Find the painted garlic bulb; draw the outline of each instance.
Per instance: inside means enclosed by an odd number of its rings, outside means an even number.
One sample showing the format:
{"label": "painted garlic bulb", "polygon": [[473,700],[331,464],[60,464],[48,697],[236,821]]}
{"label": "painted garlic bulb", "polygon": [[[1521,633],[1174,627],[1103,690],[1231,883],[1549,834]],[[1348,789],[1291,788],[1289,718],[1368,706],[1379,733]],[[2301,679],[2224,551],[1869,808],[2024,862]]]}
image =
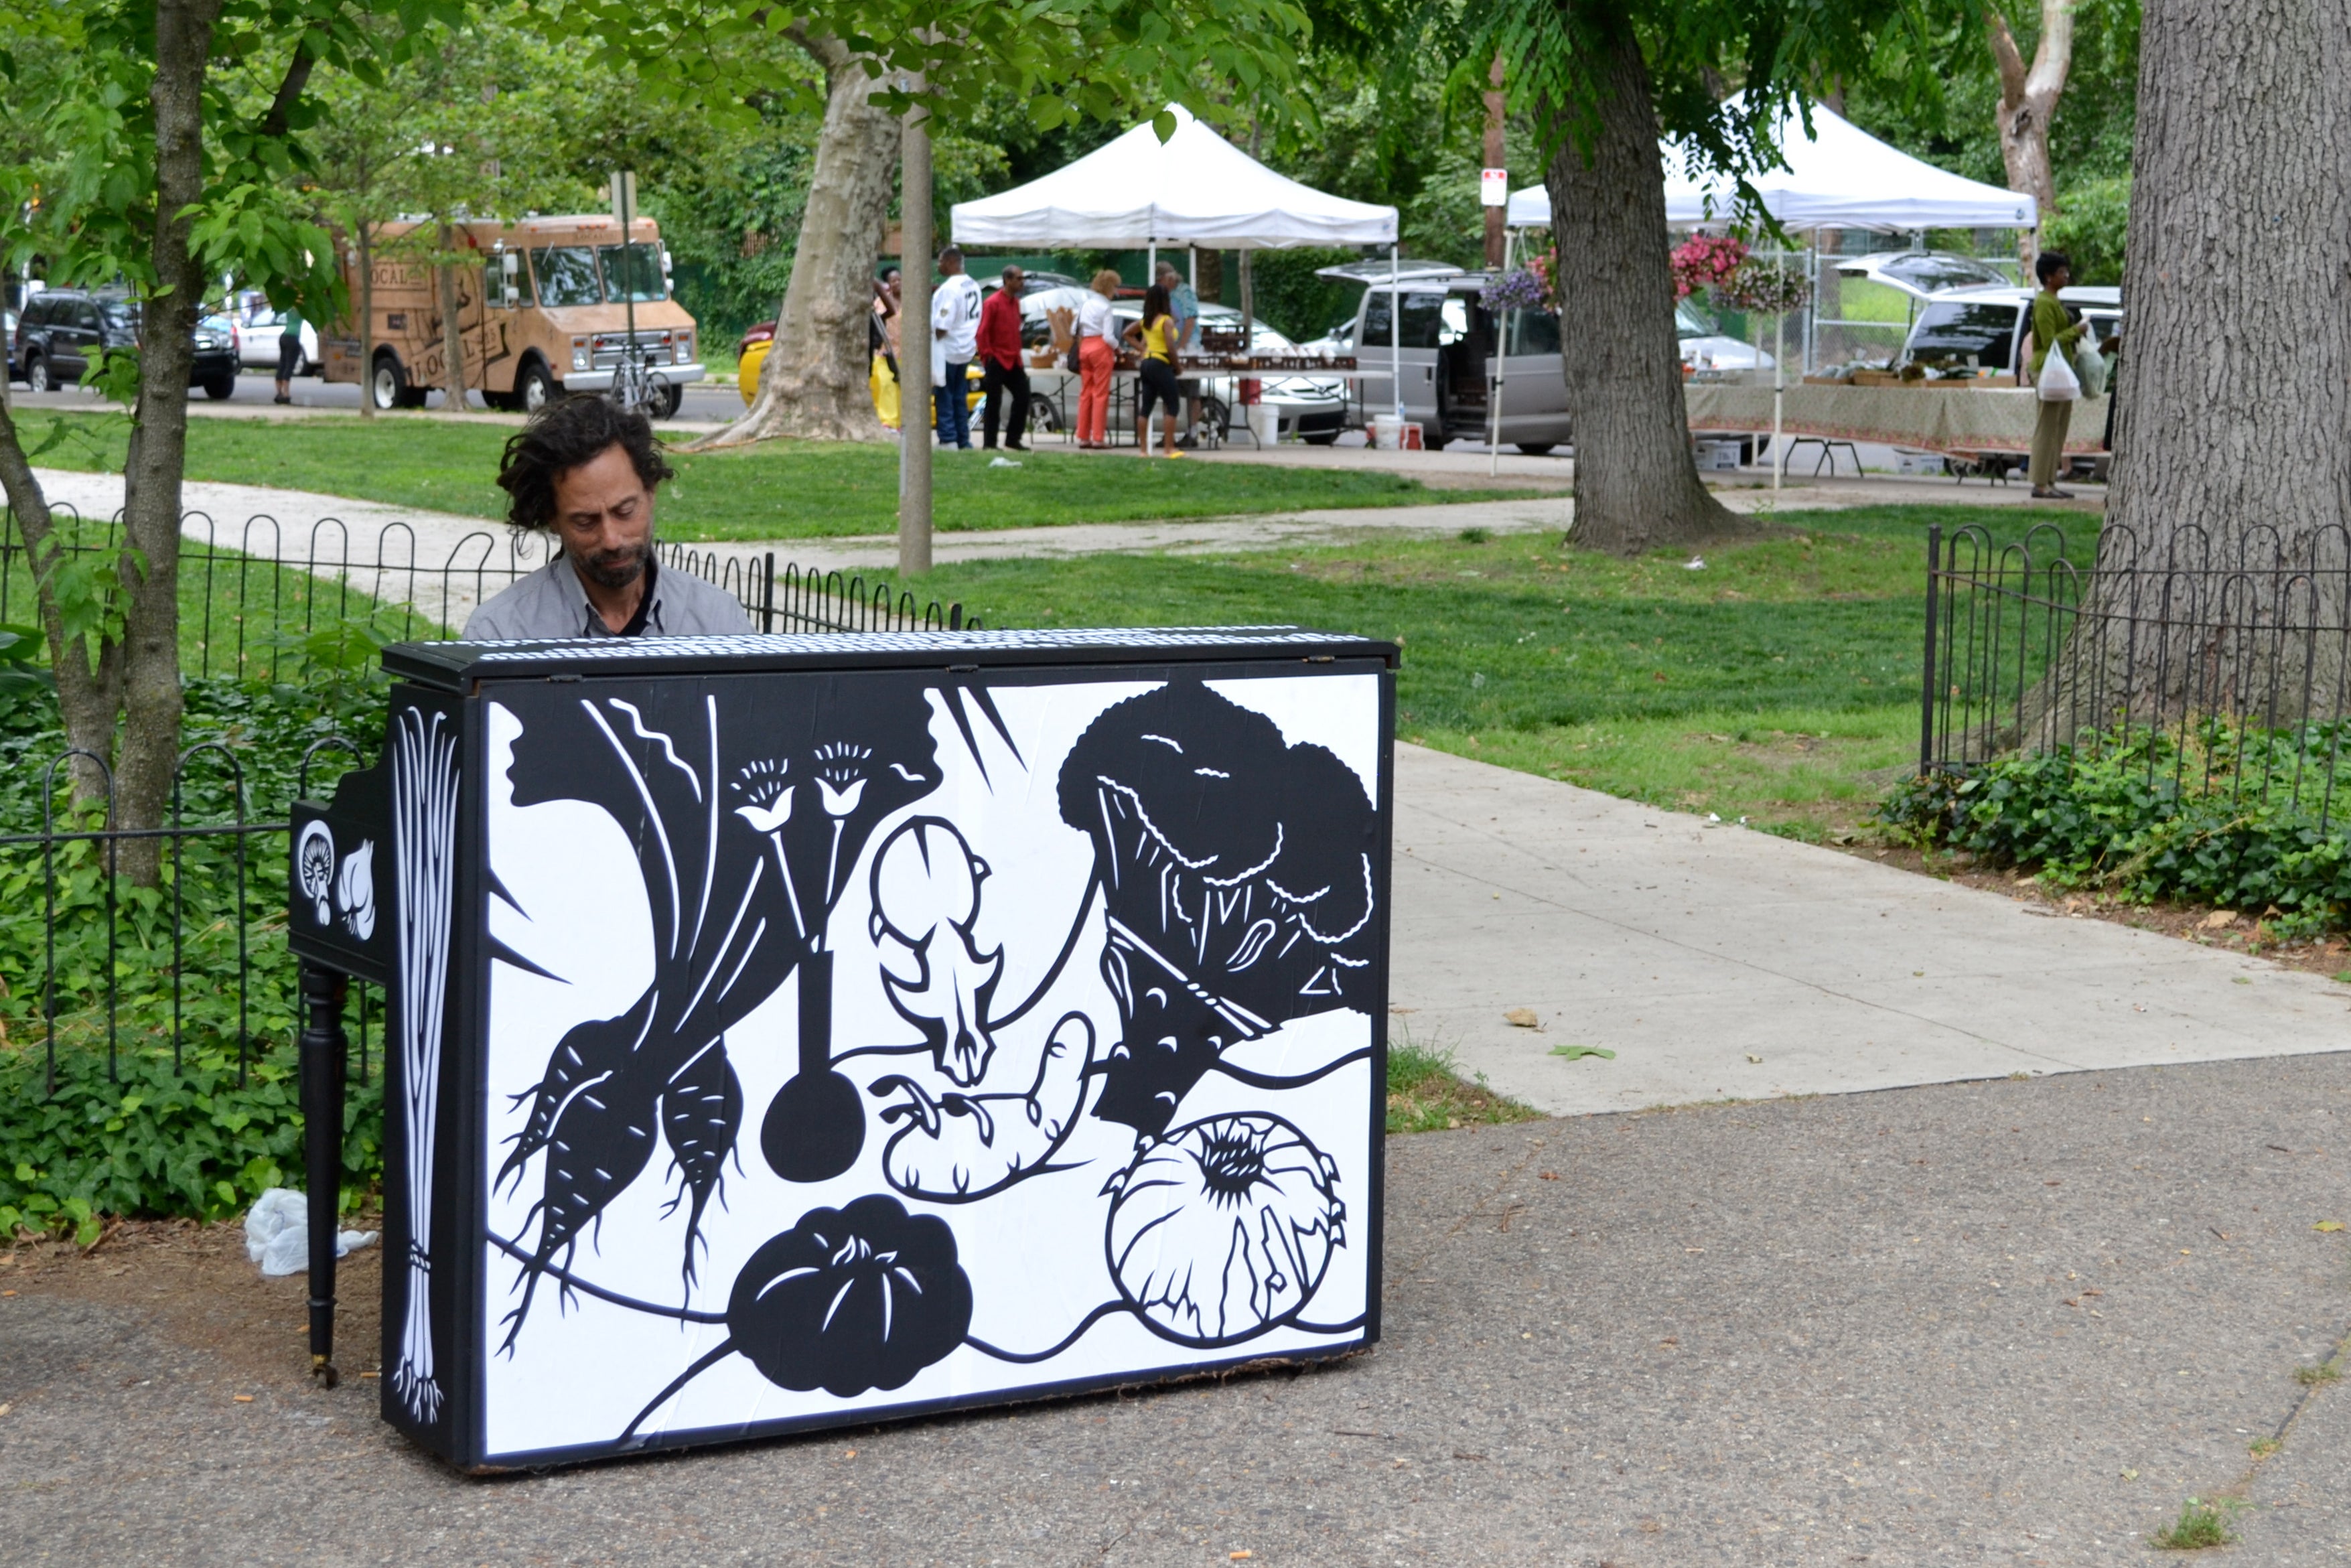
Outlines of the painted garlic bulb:
{"label": "painted garlic bulb", "polygon": [[912,1216],[895,1198],[877,1195],[860,1197],[841,1209],[817,1208],[755,1251],[735,1281],[726,1316],[733,1343],[773,1385],[797,1391],[822,1388],[841,1397],[900,1387],[962,1344],[974,1302],[952,1230],[936,1216]]}
{"label": "painted garlic bulb", "polygon": [[1145,1145],[1132,1166],[1104,1189],[1113,1197],[1106,1238],[1108,1262],[1120,1291],[1149,1325],[1167,1338],[1203,1347],[1248,1339],[1294,1316],[1319,1289],[1333,1249],[1343,1243],[1343,1206],[1335,1196],[1336,1164],[1281,1117],[1254,1113],[1207,1118]]}

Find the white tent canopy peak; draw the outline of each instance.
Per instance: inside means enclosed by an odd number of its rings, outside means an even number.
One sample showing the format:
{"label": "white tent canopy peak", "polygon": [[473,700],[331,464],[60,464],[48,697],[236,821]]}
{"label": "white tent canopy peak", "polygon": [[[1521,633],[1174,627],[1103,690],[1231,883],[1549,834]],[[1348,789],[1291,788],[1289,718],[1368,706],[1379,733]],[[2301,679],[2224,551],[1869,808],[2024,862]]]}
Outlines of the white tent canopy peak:
{"label": "white tent canopy peak", "polygon": [[1179,106],[1169,106],[1176,130],[1164,144],[1149,121],[1136,126],[1083,158],[1025,185],[952,207],[951,232],[958,246],[1100,248],[1190,246],[1220,250],[1395,244],[1398,209],[1338,198],[1275,173]]}
{"label": "white tent canopy peak", "polygon": [[[1766,211],[1792,232],[1833,228],[1901,233],[1935,228],[2033,228],[2039,221],[2034,197],[1972,181],[1917,159],[1870,135],[1823,105],[1811,108],[1812,133],[1807,137],[1802,111],[1792,109],[1774,131],[1782,166],[1755,172],[1749,179]],[[1671,226],[1736,223],[1753,214],[1741,212],[1737,180],[1708,170],[1691,176],[1687,148],[1661,141],[1667,222]],[[1538,184],[1510,193],[1506,219],[1512,227],[1549,227],[1552,215],[1548,190]]]}

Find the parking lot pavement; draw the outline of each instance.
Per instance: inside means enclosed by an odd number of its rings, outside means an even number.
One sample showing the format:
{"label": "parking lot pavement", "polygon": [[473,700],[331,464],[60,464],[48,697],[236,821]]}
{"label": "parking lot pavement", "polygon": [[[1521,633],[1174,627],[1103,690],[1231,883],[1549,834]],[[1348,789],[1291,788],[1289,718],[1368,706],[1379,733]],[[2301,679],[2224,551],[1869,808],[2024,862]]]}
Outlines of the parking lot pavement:
{"label": "parking lot pavement", "polygon": [[2351,1392],[2322,1385],[2258,1471],[2250,1452],[2305,1395],[2293,1370],[2325,1358],[2351,1319],[2351,1235],[2312,1228],[2344,1213],[2351,1059],[2340,1055],[2156,1068],[1466,1130],[1391,1144],[1382,1344],[1370,1354],[1326,1366],[502,1479],[457,1478],[374,1420],[372,1380],[320,1393],[302,1378],[300,1281],[282,1281],[283,1322],[266,1354],[235,1354],[173,1336],[193,1302],[98,1304],[75,1281],[117,1264],[101,1250],[0,1298],[0,1469],[12,1563],[71,1563],[1113,1564],[1488,1563],[1669,1568],[1698,1564],[2106,1564],[2134,1561],[2186,1496],[2238,1491],[2249,1562],[2334,1563],[2345,1543],[2340,1487]]}

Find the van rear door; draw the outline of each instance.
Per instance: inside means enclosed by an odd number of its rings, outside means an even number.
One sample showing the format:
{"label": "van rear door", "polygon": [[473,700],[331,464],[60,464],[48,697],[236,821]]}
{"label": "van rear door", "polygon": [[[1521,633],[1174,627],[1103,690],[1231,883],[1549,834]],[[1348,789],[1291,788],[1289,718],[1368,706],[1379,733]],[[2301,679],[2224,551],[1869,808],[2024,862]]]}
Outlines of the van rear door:
{"label": "van rear door", "polygon": [[[1362,403],[1366,420],[1391,413],[1401,400],[1405,417],[1437,434],[1438,413],[1436,383],[1437,354],[1444,329],[1447,292],[1440,278],[1424,285],[1406,280],[1401,286],[1404,299],[1400,332],[1392,312],[1396,291],[1383,284],[1366,288],[1353,347],[1362,373]],[[1401,364],[1403,397],[1398,400],[1392,367]]]}
{"label": "van rear door", "polygon": [[1563,370],[1561,319],[1546,310],[1521,310],[1508,312],[1500,407],[1500,436],[1503,443],[1535,446],[1561,444],[1571,439]]}

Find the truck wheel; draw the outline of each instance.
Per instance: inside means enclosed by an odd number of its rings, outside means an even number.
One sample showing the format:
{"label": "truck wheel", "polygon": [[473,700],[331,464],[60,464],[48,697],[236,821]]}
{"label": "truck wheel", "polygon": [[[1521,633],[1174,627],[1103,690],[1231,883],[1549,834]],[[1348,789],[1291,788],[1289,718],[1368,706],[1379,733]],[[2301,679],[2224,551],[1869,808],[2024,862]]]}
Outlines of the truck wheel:
{"label": "truck wheel", "polygon": [[1517,450],[1525,455],[1532,456],[1539,456],[1546,455],[1552,451],[1556,444],[1546,442],[1524,443],[1515,443]]}
{"label": "truck wheel", "polygon": [[36,354],[28,357],[26,368],[26,380],[29,391],[37,393],[45,393],[53,390],[49,366],[43,356]]}
{"label": "truck wheel", "polygon": [[235,390],[235,377],[216,377],[203,382],[203,389],[211,401],[227,401],[233,396]]}
{"label": "truck wheel", "polygon": [[542,361],[533,358],[526,361],[517,376],[516,391],[522,411],[528,413],[535,413],[560,395],[560,390]]}
{"label": "truck wheel", "polygon": [[388,350],[379,353],[373,361],[368,390],[374,407],[383,412],[412,405],[407,401],[409,388],[406,376],[395,355]]}

